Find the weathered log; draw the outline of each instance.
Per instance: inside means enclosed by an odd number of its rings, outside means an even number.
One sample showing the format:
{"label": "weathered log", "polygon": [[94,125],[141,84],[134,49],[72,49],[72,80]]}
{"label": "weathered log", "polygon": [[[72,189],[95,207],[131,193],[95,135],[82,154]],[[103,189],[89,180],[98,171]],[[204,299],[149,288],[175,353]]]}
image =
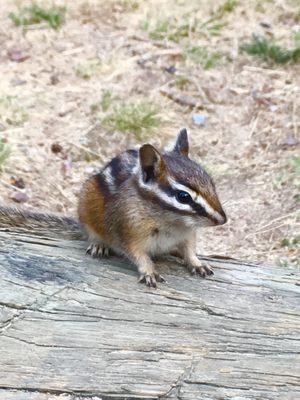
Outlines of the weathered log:
{"label": "weathered log", "polygon": [[167,284],[160,284],[157,290],[147,288],[137,283],[137,275],[133,267],[123,260],[117,259],[94,260],[85,255],[85,243],[78,240],[64,240],[56,235],[44,237],[13,230],[0,233],[0,400],[10,400],[139,399],[232,399],[236,400],[257,399],[300,399],[300,356],[299,281],[294,269],[233,261],[210,259],[215,268],[215,276],[205,280],[193,277],[174,259],[159,262],[159,268],[167,279]]}

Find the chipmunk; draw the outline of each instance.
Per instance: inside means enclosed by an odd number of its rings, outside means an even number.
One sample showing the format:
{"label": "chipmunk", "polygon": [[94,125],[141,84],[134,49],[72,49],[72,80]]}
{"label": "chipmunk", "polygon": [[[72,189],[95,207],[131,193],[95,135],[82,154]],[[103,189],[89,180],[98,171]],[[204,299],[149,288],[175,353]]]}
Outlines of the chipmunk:
{"label": "chipmunk", "polygon": [[187,129],[181,129],[172,148],[159,151],[150,144],[143,144],[139,150],[128,150],[116,156],[98,173],[87,180],[83,187],[79,197],[78,212],[79,219],[89,235],[90,243],[86,251],[93,256],[107,256],[111,250],[126,257],[137,266],[140,281],[150,287],[156,287],[158,282],[165,282],[164,278],[156,272],[153,258],[158,255],[175,254],[181,258],[190,272],[205,277],[213,274],[211,267],[196,257],[196,229],[200,227],[224,224],[227,219],[219,200],[213,180],[199,164],[189,158],[189,147]]}

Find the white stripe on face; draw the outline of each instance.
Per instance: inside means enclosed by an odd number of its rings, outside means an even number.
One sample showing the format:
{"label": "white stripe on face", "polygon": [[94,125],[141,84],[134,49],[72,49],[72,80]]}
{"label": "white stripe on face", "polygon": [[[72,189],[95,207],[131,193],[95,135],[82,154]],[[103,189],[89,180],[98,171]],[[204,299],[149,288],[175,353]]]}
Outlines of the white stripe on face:
{"label": "white stripe on face", "polygon": [[204,208],[204,209],[207,213],[209,215],[216,219],[217,221],[221,222],[225,221],[222,215],[211,207],[207,201],[199,194],[184,185],[180,184],[171,178],[168,179],[168,180],[173,189],[183,191],[185,191],[190,194],[194,202]]}
{"label": "white stripe on face", "polygon": [[197,197],[197,193],[188,187],[177,182],[173,179],[172,178],[168,178],[168,181],[171,187],[176,190],[180,191],[184,191],[190,194],[191,198],[195,201],[196,197]]}
{"label": "white stripe on face", "polygon": [[224,217],[218,212],[211,207],[208,203],[202,196],[198,195],[194,201],[203,207],[207,213],[209,215],[216,219],[217,221],[222,222],[224,221]]}
{"label": "white stripe on face", "polygon": [[188,204],[183,204],[178,202],[175,197],[168,196],[165,192],[163,192],[155,182],[153,182],[145,184],[141,176],[139,178],[139,185],[145,189],[151,192],[156,194],[157,197],[165,202],[165,203],[170,205],[177,209],[184,211],[193,211],[192,207]]}

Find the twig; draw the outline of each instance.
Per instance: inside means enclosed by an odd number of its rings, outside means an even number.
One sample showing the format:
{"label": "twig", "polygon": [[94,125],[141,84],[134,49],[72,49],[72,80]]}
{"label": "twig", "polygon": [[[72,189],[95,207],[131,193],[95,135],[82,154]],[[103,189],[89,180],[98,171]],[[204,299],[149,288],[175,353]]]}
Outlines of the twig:
{"label": "twig", "polygon": [[185,105],[191,107],[199,108],[203,107],[202,104],[199,103],[197,99],[184,95],[174,91],[162,88],[160,89],[160,93],[166,96],[172,100],[180,104]]}
{"label": "twig", "polygon": [[252,236],[259,235],[263,234],[267,232],[272,231],[286,225],[287,223],[287,221],[285,221],[285,222],[279,225],[274,226],[264,230],[260,230],[255,232],[250,233],[247,235],[246,235],[245,239],[246,239]]}
{"label": "twig", "polygon": [[270,226],[275,222],[280,221],[280,220],[291,216],[299,212],[299,210],[296,210],[288,214],[286,214],[280,217],[273,219],[270,223],[266,224],[259,228],[259,230],[255,232],[258,232],[262,229],[266,228]]}
{"label": "twig", "polygon": [[251,72],[264,72],[271,75],[274,74],[282,75],[286,75],[287,73],[286,71],[269,69],[265,68],[252,66],[249,65],[245,65],[242,69]]}
{"label": "twig", "polygon": [[69,144],[73,146],[81,149],[88,153],[89,153],[100,159],[102,162],[103,160],[103,159],[99,153],[97,153],[90,149],[84,146],[77,143],[69,142]]}
{"label": "twig", "polygon": [[196,77],[192,76],[191,81],[195,86],[200,95],[204,102],[208,103],[207,99],[208,100],[213,103],[215,102],[210,98],[208,98],[207,94],[203,89],[198,83],[198,81]]}
{"label": "twig", "polygon": [[252,136],[255,131],[257,127],[257,125],[259,118],[259,112],[257,116],[254,120],[251,126],[251,128],[249,134],[249,139],[253,137]]}
{"label": "twig", "polygon": [[[286,225],[287,223],[288,222],[283,222],[285,223],[280,224],[265,230],[253,232],[248,234],[245,238],[245,239],[249,239],[247,238],[258,235],[261,235],[271,231],[273,231]],[[267,250],[266,251],[267,253]]]}
{"label": "twig", "polygon": [[0,181],[3,185],[13,189],[22,193],[24,193],[24,189],[21,189],[16,186],[13,185],[9,183],[4,181],[5,180],[0,179]]}

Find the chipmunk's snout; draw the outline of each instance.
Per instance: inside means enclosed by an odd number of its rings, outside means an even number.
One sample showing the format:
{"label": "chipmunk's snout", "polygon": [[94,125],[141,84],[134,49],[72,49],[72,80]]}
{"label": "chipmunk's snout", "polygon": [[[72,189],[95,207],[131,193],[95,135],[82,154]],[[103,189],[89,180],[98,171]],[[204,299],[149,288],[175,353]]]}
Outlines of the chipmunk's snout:
{"label": "chipmunk's snout", "polygon": [[222,225],[226,223],[227,221],[227,217],[223,209],[221,209],[218,213],[218,218],[215,219],[215,225]]}

